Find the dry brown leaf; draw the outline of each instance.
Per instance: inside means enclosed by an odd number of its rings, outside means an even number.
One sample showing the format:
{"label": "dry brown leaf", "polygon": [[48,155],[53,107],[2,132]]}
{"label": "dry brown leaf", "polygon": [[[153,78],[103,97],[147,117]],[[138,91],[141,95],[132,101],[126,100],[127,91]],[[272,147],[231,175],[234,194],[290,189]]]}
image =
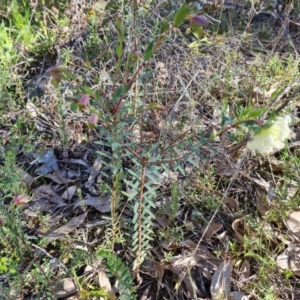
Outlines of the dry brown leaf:
{"label": "dry brown leaf", "polygon": [[30,174],[23,170],[19,168],[18,169],[18,173],[20,177],[20,178],[22,181],[23,182],[30,188],[32,187],[35,180]]}
{"label": "dry brown leaf", "polygon": [[175,240],[175,237],[171,237],[168,239],[159,240],[159,245],[166,250],[171,250],[172,248],[172,246]]}
{"label": "dry brown leaf", "polygon": [[237,168],[234,164],[230,165],[230,164],[224,162],[220,162],[217,167],[217,169],[214,174],[214,175],[223,176],[230,176],[236,173],[237,172]]}
{"label": "dry brown leaf", "polygon": [[159,292],[164,274],[165,267],[161,262],[149,259],[145,259],[140,269],[141,272],[150,276],[156,279],[157,279],[157,294]]}
{"label": "dry brown leaf", "polygon": [[34,196],[32,200],[33,201],[38,201],[42,199],[48,200],[49,202],[59,204],[63,204],[65,205],[62,199],[56,192],[52,190],[50,186],[46,185],[42,185],[40,186],[34,190]]}
{"label": "dry brown leaf", "polygon": [[239,228],[240,224],[244,225],[245,221],[245,219],[246,218],[242,217],[240,218],[239,218],[233,221],[232,225],[232,229],[233,229],[236,236],[240,243],[244,243],[244,239],[243,236],[239,231],[240,229]]}
{"label": "dry brown leaf", "polygon": [[74,209],[79,206],[85,205],[90,206],[92,206],[99,211],[103,213],[106,213],[111,211],[111,196],[109,195],[104,196],[103,198],[97,197],[92,197],[91,195],[87,194],[86,198],[82,200],[78,200],[75,204],[74,202]]}
{"label": "dry brown leaf", "polygon": [[277,263],[280,268],[286,270],[292,270],[295,276],[300,276],[300,245],[298,244],[290,243],[287,249],[281,254],[277,257]]}
{"label": "dry brown leaf", "polygon": [[36,107],[33,102],[32,103],[29,99],[26,104],[26,108],[31,116],[34,118],[36,118],[38,115],[38,111]]}
{"label": "dry brown leaf", "polygon": [[230,293],[229,300],[248,300],[248,297],[242,292],[236,291],[234,291]]}
{"label": "dry brown leaf", "polygon": [[66,184],[74,181],[75,180],[67,179],[66,177],[66,173],[63,171],[57,170],[51,174],[47,174],[43,176],[47,178],[48,178],[55,182],[55,183],[62,184]]}
{"label": "dry brown leaf", "polygon": [[289,200],[290,200],[297,194],[298,190],[297,182],[291,182],[286,185],[287,193],[286,199]]}
{"label": "dry brown leaf", "polygon": [[188,248],[192,250],[196,248],[197,246],[197,244],[190,239],[186,239],[188,240],[183,240],[181,243],[181,245]]}
{"label": "dry brown leaf", "polygon": [[77,189],[77,186],[75,185],[68,187],[61,196],[62,198],[67,200],[71,200]]}
{"label": "dry brown leaf", "polygon": [[43,165],[35,169],[34,173],[38,175],[44,175],[49,174],[57,170],[58,170],[58,164],[57,159],[53,151],[53,149],[49,149],[51,150],[46,151],[46,153],[37,159],[30,163],[31,164],[39,163],[43,163]]}
{"label": "dry brown leaf", "polygon": [[221,261],[211,254],[206,250],[199,247],[201,249],[198,249],[200,253],[195,255],[187,251],[180,255],[176,256],[167,261],[171,264],[166,267],[170,270],[175,274],[182,277],[182,281],[184,282],[187,292],[187,296],[191,298],[196,298],[202,294],[195,282],[194,278],[192,278],[190,270],[196,266],[200,268],[202,273],[207,279],[211,280],[211,276],[210,273],[215,271],[218,267]]}
{"label": "dry brown leaf", "polygon": [[87,167],[89,167],[88,164],[81,159],[69,159],[65,161],[68,163],[77,164]]}
{"label": "dry brown leaf", "polygon": [[190,254],[189,256],[181,255],[175,256],[171,258],[168,262],[172,264],[172,266],[177,268],[182,269],[188,266],[190,268],[196,266],[199,260],[202,259],[201,257],[196,255],[194,256]]}
{"label": "dry brown leaf", "polygon": [[212,300],[227,299],[229,299],[229,295],[231,290],[231,280],[230,280],[232,268],[232,263],[229,261],[223,261],[219,266],[215,273],[214,273],[211,284],[211,290]]}
{"label": "dry brown leaf", "polygon": [[238,272],[240,276],[247,277],[249,276],[250,272],[250,264],[248,260],[244,260],[242,263],[242,265],[240,267]]}
{"label": "dry brown leaf", "polygon": [[238,210],[239,206],[239,201],[232,197],[224,197],[223,205],[223,209],[225,212],[230,214],[230,210],[228,209],[236,210],[234,211]]}
{"label": "dry brown leaf", "polygon": [[140,299],[141,300],[147,300],[151,299],[151,300],[153,299],[149,297],[149,293],[151,288],[151,284],[147,286],[145,290],[144,290],[142,295]]}
{"label": "dry brown leaf", "polygon": [[222,223],[215,222],[213,221],[208,224],[201,230],[201,234],[203,235],[203,239],[209,239],[224,226],[223,225]]}
{"label": "dry brown leaf", "polygon": [[102,161],[101,156],[98,156],[95,161],[91,170],[90,175],[87,182],[85,183],[85,187],[88,188],[90,188],[94,183],[96,178],[100,172],[100,170],[102,166]]}
{"label": "dry brown leaf", "polygon": [[72,231],[81,225],[85,219],[86,215],[87,214],[82,214],[72,219],[66,224],[62,226],[55,230],[51,233],[44,237],[49,241],[47,242],[51,242],[57,239],[59,239],[70,233]]}
{"label": "dry brown leaf", "polygon": [[[99,285],[105,292],[109,293],[111,297],[110,299],[116,299],[116,296],[110,283],[109,279],[106,274],[105,272],[98,270],[98,279]],[[100,297],[100,300],[104,300],[104,298],[102,297]]]}
{"label": "dry brown leaf", "polygon": [[270,204],[267,198],[267,191],[262,187],[258,185],[256,188],[255,194],[256,196],[256,205],[259,212],[261,216],[265,216],[265,215],[270,209]]}
{"label": "dry brown leaf", "polygon": [[284,222],[288,229],[294,234],[299,235],[300,231],[300,211],[294,211],[289,215],[287,219],[284,220]]}
{"label": "dry brown leaf", "polygon": [[[187,296],[190,298],[197,299],[198,294],[200,294],[201,293],[196,284],[193,278],[187,274],[185,274],[182,279],[183,283],[184,282],[186,290],[187,290]],[[179,277],[183,274],[183,270],[180,268],[175,267],[171,265],[169,268],[173,273]]]}
{"label": "dry brown leaf", "polygon": [[78,292],[79,289],[78,288],[76,284],[74,279],[69,278],[65,278],[60,282],[60,286],[58,289],[56,293],[56,297],[59,299],[67,297]]}

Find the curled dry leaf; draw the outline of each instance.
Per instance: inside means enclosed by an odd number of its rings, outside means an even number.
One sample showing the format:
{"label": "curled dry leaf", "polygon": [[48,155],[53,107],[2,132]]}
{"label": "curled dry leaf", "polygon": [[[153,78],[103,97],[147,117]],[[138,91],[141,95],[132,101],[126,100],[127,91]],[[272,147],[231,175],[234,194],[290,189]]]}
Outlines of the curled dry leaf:
{"label": "curled dry leaf", "polygon": [[223,225],[222,223],[215,222],[213,221],[208,224],[201,230],[201,234],[203,235],[203,239],[209,239],[224,226]]}
{"label": "curled dry leaf", "polygon": [[244,260],[242,263],[242,265],[240,267],[238,272],[240,276],[244,277],[248,277],[250,273],[250,264],[248,260]]}
{"label": "curled dry leaf", "polygon": [[284,222],[288,229],[294,234],[298,236],[299,236],[300,232],[300,211],[294,211],[289,215],[287,219],[284,220]]}
{"label": "curled dry leaf", "polygon": [[46,185],[42,185],[40,186],[34,190],[34,196],[32,200],[33,201],[38,201],[42,199],[48,200],[49,202],[59,204],[64,204],[61,197],[54,191],[52,190],[50,186]]}
{"label": "curled dry leaf", "polygon": [[32,103],[29,99],[26,104],[26,108],[31,116],[34,118],[36,118],[38,115],[38,111],[36,107],[33,102]]}
{"label": "curled dry leaf", "polygon": [[61,196],[62,198],[67,200],[71,200],[77,189],[77,186],[75,185],[68,187]]}
{"label": "curled dry leaf", "polygon": [[183,273],[183,270],[177,268],[171,265],[169,268],[173,273],[179,277],[180,277],[183,275],[182,281],[184,282],[187,292],[186,292],[188,297],[190,298],[197,299],[197,297],[201,292],[197,286],[193,278],[186,273]]}
{"label": "curled dry leaf", "polygon": [[76,284],[74,279],[68,278],[64,278],[60,283],[57,290],[56,295],[57,299],[59,299],[64,298],[76,293],[78,290],[78,288]]}
{"label": "curled dry leaf", "polygon": [[[111,296],[111,299],[116,299],[116,297],[113,289],[111,285],[108,277],[106,273],[100,270],[97,271],[98,275],[98,278],[99,286],[106,292]],[[103,299],[105,298],[100,298]]]}
{"label": "curled dry leaf", "polygon": [[65,161],[68,163],[77,164],[84,166],[88,168],[89,167],[86,162],[85,162],[81,159],[70,159]]}
{"label": "curled dry leaf", "polygon": [[100,156],[98,156],[95,161],[91,170],[90,175],[87,182],[85,183],[85,187],[88,188],[90,188],[94,183],[96,178],[100,172],[100,170],[102,166],[102,160]]}
{"label": "curled dry leaf", "polygon": [[46,153],[29,164],[42,163],[44,164],[36,169],[34,170],[35,174],[39,175],[43,175],[51,173],[56,170],[58,170],[58,163],[55,155],[52,149],[46,151]]}
{"label": "curled dry leaf", "polygon": [[221,262],[222,261],[218,259],[209,252],[206,247],[199,247],[200,249],[197,248],[197,252],[194,256],[192,252],[185,251],[181,254],[170,259],[167,268],[175,274],[181,277],[185,285],[187,292],[187,296],[191,298],[196,298],[202,294],[196,284],[195,279],[190,276],[189,270],[195,267],[199,267],[203,276],[210,280],[212,279],[210,274],[216,270]]}
{"label": "curled dry leaf", "polygon": [[79,206],[85,205],[90,206],[92,206],[99,211],[103,213],[106,213],[111,211],[111,197],[109,194],[103,197],[104,198],[96,197],[92,197],[91,195],[87,194],[86,198],[82,200],[78,200],[75,204],[74,202],[74,209]]}
{"label": "curled dry leaf", "polygon": [[238,169],[236,165],[234,164],[229,164],[224,162],[220,162],[217,167],[217,169],[214,174],[214,175],[223,176],[230,176],[236,173]]}
{"label": "curled dry leaf", "polygon": [[186,239],[188,240],[183,240],[181,243],[181,245],[190,249],[195,249],[197,246],[197,244],[190,239]]}
{"label": "curled dry leaf", "polygon": [[229,300],[248,300],[248,297],[242,292],[236,291],[232,291],[234,292],[231,292],[229,296]]}
{"label": "curled dry leaf", "polygon": [[23,170],[19,168],[18,169],[18,173],[20,177],[20,178],[22,181],[23,182],[30,188],[32,187],[35,180],[30,174]]}
{"label": "curled dry leaf", "polygon": [[280,268],[285,270],[289,270],[293,271],[294,275],[299,276],[300,276],[300,245],[298,244],[290,243],[287,249],[281,254],[277,257],[277,263]]}
{"label": "curled dry leaf", "polygon": [[[223,208],[224,212],[230,215],[232,215],[231,210],[237,211],[239,207],[239,203],[238,200],[232,197],[224,197],[223,204]],[[223,195],[222,196],[223,198]]]}
{"label": "curled dry leaf", "polygon": [[223,261],[219,266],[215,273],[214,273],[211,284],[211,290],[212,300],[227,299],[229,299],[229,295],[231,290],[231,282],[230,280],[232,268],[232,263],[229,261]]}
{"label": "curled dry leaf", "polygon": [[58,170],[57,170],[51,174],[47,174],[43,176],[47,178],[48,178],[55,182],[55,183],[62,184],[66,184],[70,182],[73,182],[73,180],[67,179],[66,176],[66,172]]}
{"label": "curled dry leaf", "polygon": [[52,242],[53,241],[61,238],[68,234],[81,225],[85,219],[86,215],[84,214],[82,214],[72,219],[66,224],[62,226],[55,230],[51,233],[44,237],[48,240],[48,242]]}
{"label": "curled dry leaf", "polygon": [[[236,236],[239,241],[239,242],[243,243],[244,241],[243,235],[245,234],[249,234],[250,233],[250,229],[246,222],[244,216],[233,221],[232,225],[232,229],[233,229]],[[242,234],[240,233],[242,230]]]}
{"label": "curled dry leaf", "polygon": [[165,267],[161,262],[149,259],[145,259],[140,269],[141,272],[150,276],[153,278],[157,279],[157,294],[159,292],[164,274]]}
{"label": "curled dry leaf", "polygon": [[255,193],[256,197],[256,205],[259,212],[261,216],[263,216],[269,211],[270,207],[270,206],[269,202],[267,198],[267,194],[266,190],[262,187],[257,185]]}

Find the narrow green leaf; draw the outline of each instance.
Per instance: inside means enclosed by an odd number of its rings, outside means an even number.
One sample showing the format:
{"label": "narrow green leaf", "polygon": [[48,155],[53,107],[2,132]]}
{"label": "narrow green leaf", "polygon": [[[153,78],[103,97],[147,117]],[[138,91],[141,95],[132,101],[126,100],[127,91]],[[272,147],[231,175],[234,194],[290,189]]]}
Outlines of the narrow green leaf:
{"label": "narrow green leaf", "polygon": [[[143,210],[142,217],[146,217],[143,219],[147,219],[145,220],[149,221],[151,221],[147,218],[152,217],[150,218],[155,219],[155,216],[148,207],[143,207]],[[146,214],[147,212],[148,216]]]}
{"label": "narrow green leaf", "polygon": [[180,26],[184,21],[184,20],[187,16],[189,14],[190,10],[186,4],[183,4],[176,13],[174,17],[174,23],[176,26]]}
{"label": "narrow green leaf", "polygon": [[127,196],[129,201],[134,199],[138,194],[139,193],[135,191],[135,192],[128,193],[124,191],[122,191],[122,194],[126,196]]}
{"label": "narrow green leaf", "polygon": [[116,53],[119,59],[121,56],[122,56],[124,51],[123,50],[122,44],[120,43],[116,43]]}
{"label": "narrow green leaf", "polygon": [[162,24],[160,32],[161,34],[165,32],[169,27],[169,22],[165,20],[164,20]]}
{"label": "narrow green leaf", "polygon": [[124,28],[121,20],[117,20],[116,25],[118,33],[118,39],[119,43],[122,43],[124,41],[125,37],[125,30]]}
{"label": "narrow green leaf", "polygon": [[79,107],[77,103],[73,102],[70,104],[70,109],[73,111],[77,111]]}
{"label": "narrow green leaf", "polygon": [[146,61],[150,59],[152,57],[153,53],[154,42],[152,41],[148,46],[145,52],[144,61]]}
{"label": "narrow green leaf", "polygon": [[115,101],[121,97],[126,91],[126,87],[124,86],[119,86],[116,90],[112,96],[113,100]]}
{"label": "narrow green leaf", "polygon": [[139,174],[134,172],[133,170],[129,169],[127,169],[128,173],[132,175],[134,178],[139,179],[140,174],[139,176]]}

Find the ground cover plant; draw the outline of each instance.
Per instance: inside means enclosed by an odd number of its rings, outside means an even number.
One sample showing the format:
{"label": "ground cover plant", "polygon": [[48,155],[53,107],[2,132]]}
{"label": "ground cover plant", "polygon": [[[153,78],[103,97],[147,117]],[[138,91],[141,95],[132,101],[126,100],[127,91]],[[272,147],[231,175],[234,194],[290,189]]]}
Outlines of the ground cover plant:
{"label": "ground cover plant", "polygon": [[300,298],[299,273],[299,234],[300,230],[299,197],[299,56],[300,46],[299,3],[291,1],[151,1],[16,1],[0,3],[0,93],[1,97],[0,108],[0,299],[296,299]]}

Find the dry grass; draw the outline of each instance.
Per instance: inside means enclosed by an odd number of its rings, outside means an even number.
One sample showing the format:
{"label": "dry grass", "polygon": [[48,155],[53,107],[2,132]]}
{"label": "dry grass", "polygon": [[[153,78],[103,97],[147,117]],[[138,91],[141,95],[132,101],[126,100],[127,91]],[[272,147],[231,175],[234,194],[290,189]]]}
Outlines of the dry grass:
{"label": "dry grass", "polygon": [[[8,99],[1,107],[0,184],[1,215],[0,269],[0,299],[53,299],[65,289],[65,299],[211,299],[242,299],[297,299],[300,293],[298,265],[298,180],[299,176],[298,141],[299,26],[296,18],[297,4],[292,15],[288,34],[284,33],[288,19],[274,20],[270,7],[263,3],[255,16],[249,14],[251,6],[242,3],[238,7],[206,6],[202,9],[212,21],[198,41],[190,31],[188,21],[174,29],[148,62],[144,64],[130,90],[125,95],[116,95],[117,88],[126,85],[142,64],[142,59],[128,65],[130,53],[135,47],[144,55],[150,42],[159,40],[162,20],[171,20],[179,6],[157,0],[141,4],[135,11],[133,4],[107,6],[105,12],[98,2],[79,4],[72,0],[63,10],[35,8],[43,17],[41,28],[50,47],[38,48],[41,36],[27,50],[26,38],[17,53],[11,47],[5,66],[13,76],[2,73],[2,96]],[[295,135],[286,148],[268,158],[252,156],[245,147],[250,128],[238,126],[219,134],[229,124],[249,119],[267,118],[270,111],[292,115]],[[66,67],[74,75],[55,87],[45,72],[54,65]],[[72,111],[69,105],[83,94],[90,94],[91,104],[82,111]],[[123,55],[117,56],[118,19],[123,21],[126,30]],[[29,207],[24,209],[12,206],[14,193],[30,195]],[[96,111],[99,115],[98,127],[91,129],[86,125],[90,114]],[[121,108],[114,111],[115,105],[121,98]],[[33,12],[32,28],[38,28]],[[146,256],[139,267],[139,254]],[[146,254],[143,238],[149,242]],[[16,36],[11,36],[12,42],[20,42]],[[142,235],[135,238],[135,231]]]}

